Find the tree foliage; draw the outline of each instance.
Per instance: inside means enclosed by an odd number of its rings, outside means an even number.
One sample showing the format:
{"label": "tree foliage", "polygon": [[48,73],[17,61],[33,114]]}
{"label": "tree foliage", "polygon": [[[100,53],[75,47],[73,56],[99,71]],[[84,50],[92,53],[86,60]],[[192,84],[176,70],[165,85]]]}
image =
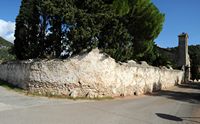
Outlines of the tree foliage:
{"label": "tree foliage", "polygon": [[[200,45],[190,45],[192,46],[188,46],[188,49],[190,60],[191,76],[192,79],[200,79]],[[178,49],[178,47],[173,47],[175,48],[168,48],[168,50],[172,53],[177,53]],[[171,61],[175,66],[173,67],[180,69],[176,63]],[[163,53],[162,54],[163,56]]]}
{"label": "tree foliage", "polygon": [[125,17],[125,21],[126,19],[125,25],[128,30],[128,31],[134,38],[133,42],[135,50],[136,58],[141,59],[152,52],[155,44],[153,43],[154,39],[158,36],[162,29],[162,27],[164,20],[164,15],[160,13],[158,9],[155,6],[150,0],[130,0],[130,4],[131,6],[130,11]]}
{"label": "tree foliage", "polygon": [[189,46],[189,53],[191,61],[191,67],[192,79],[200,79],[200,45],[195,45],[197,46],[191,45],[193,46]]}
{"label": "tree foliage", "polygon": [[156,59],[154,55],[154,40],[158,35],[162,29],[162,26],[164,21],[164,17],[150,0],[22,0],[19,14],[16,20],[16,26],[15,37],[16,37],[14,50],[18,59],[41,58],[66,58],[83,52],[87,52],[96,47],[107,53],[113,57],[118,61],[125,61],[131,59],[143,60],[144,59],[152,63]]}

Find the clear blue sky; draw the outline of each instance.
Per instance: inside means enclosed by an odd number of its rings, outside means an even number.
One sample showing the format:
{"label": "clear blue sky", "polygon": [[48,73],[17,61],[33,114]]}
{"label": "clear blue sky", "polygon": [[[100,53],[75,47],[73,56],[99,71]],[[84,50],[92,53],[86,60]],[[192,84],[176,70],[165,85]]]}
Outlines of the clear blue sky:
{"label": "clear blue sky", "polygon": [[158,45],[162,47],[170,47],[177,46],[178,44],[178,40],[177,35],[183,32],[187,32],[189,36],[189,44],[200,44],[200,0],[152,0],[154,4],[158,7],[161,12],[165,13],[165,21],[164,26],[162,31],[156,40],[155,40]]}
{"label": "clear blue sky", "polygon": [[21,2],[21,0],[0,0],[0,19],[2,19],[6,21],[15,21],[16,16],[18,15]]}
{"label": "clear blue sky", "polygon": [[[153,3],[158,7],[161,12],[165,14],[165,21],[164,25],[163,30],[155,41],[158,46],[165,47],[172,47],[177,46],[178,42],[178,40],[177,35],[183,32],[187,32],[189,35],[189,44],[200,44],[200,0],[152,0]],[[0,0],[0,18],[1,20],[10,21],[14,22],[17,15],[19,11],[21,0],[11,0],[13,1],[5,0]]]}

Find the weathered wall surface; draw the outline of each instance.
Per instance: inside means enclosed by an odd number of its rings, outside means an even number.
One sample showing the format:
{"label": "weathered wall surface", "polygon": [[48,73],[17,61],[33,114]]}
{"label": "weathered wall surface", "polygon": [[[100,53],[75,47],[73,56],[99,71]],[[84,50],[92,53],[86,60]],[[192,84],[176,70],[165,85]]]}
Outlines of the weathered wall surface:
{"label": "weathered wall surface", "polygon": [[23,61],[25,62],[13,62],[4,64],[0,64],[0,79],[3,80],[7,81],[13,84],[23,88],[26,88],[26,84],[25,81],[29,80],[30,67],[30,63]]}
{"label": "weathered wall surface", "polygon": [[5,63],[0,65],[0,79],[7,81],[13,84],[28,90],[33,93],[57,95],[63,95],[75,97],[93,97],[114,96],[118,96],[137,95],[146,93],[170,87],[176,84],[180,84],[183,81],[184,71],[165,69],[167,68],[162,69],[155,67],[150,66],[144,63],[142,64],[138,64],[133,61],[129,61],[128,63],[116,63],[115,60],[103,54],[99,53],[99,49],[96,49],[91,52],[87,54],[79,56],[66,60],[54,60],[26,61]]}

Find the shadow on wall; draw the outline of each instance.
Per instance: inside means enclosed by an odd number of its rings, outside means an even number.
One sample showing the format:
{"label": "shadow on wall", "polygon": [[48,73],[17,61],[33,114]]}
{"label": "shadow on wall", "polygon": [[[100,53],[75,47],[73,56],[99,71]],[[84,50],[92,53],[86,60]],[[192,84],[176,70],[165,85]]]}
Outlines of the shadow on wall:
{"label": "shadow on wall", "polygon": [[162,89],[162,85],[159,81],[159,83],[154,83],[153,86],[153,92],[156,92],[161,90]]}
{"label": "shadow on wall", "polygon": [[186,121],[190,123],[193,123],[200,124],[200,120],[199,122],[200,118],[200,117],[179,117],[172,115],[160,113],[156,113],[156,115],[160,118],[171,121],[179,122]]}
{"label": "shadow on wall", "polygon": [[[155,96],[165,97],[169,99],[177,100],[190,103],[196,104],[200,104],[200,92],[198,93],[186,92],[185,93],[183,89],[183,92],[178,91],[162,90],[160,91],[159,91],[155,93],[149,94]],[[193,84],[187,83],[189,84],[182,84],[177,86],[180,88],[190,88],[200,90],[200,82],[198,85],[197,83]]]}
{"label": "shadow on wall", "polygon": [[[157,84],[156,81],[154,84],[153,82],[153,87],[152,92],[157,92],[163,89],[163,88],[160,78]],[[175,82],[174,86],[178,86],[179,85],[180,81],[178,77],[177,78]],[[183,82],[181,82],[181,83],[185,83]],[[183,79],[181,80],[183,81]]]}
{"label": "shadow on wall", "polygon": [[8,89],[17,90],[24,90],[19,87],[19,86],[11,84],[5,81],[1,80],[0,81],[0,86]]}

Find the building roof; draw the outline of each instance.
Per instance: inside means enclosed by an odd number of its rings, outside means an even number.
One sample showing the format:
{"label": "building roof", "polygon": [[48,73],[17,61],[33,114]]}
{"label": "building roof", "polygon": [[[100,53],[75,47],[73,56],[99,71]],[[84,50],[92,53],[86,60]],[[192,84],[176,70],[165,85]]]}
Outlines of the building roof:
{"label": "building roof", "polygon": [[177,36],[180,37],[185,37],[189,38],[189,35],[186,33],[184,32],[179,35]]}

